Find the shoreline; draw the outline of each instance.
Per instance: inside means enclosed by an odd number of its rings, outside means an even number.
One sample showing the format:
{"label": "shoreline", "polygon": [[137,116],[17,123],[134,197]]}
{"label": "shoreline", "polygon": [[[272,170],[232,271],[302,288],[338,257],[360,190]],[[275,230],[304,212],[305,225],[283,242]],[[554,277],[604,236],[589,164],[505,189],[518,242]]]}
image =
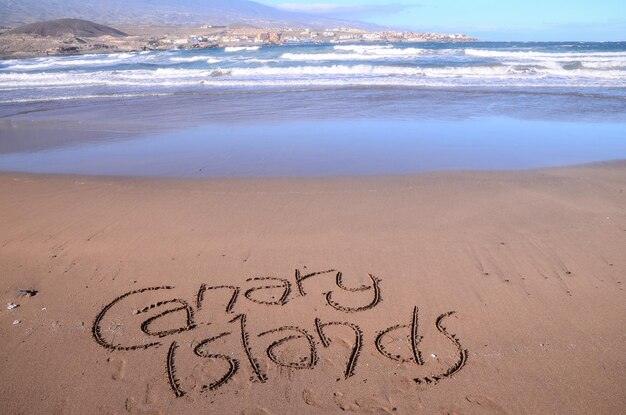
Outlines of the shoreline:
{"label": "shoreline", "polygon": [[[120,413],[166,413],[207,411],[248,414],[313,413],[447,413],[490,414],[513,413],[617,413],[625,400],[623,379],[626,351],[620,327],[625,325],[624,293],[626,222],[626,161],[570,167],[508,172],[436,172],[396,176],[321,178],[142,179],[0,173],[0,244],[1,302],[20,305],[13,310],[0,309],[0,371],[20,375],[0,384],[0,412]],[[36,297],[18,296],[19,289],[37,290]],[[424,336],[412,350],[410,336]],[[226,286],[240,289],[236,301]],[[42,399],[28,399],[36,392]]]}
{"label": "shoreline", "polygon": [[57,180],[62,181],[77,180],[149,183],[188,184],[214,183],[221,182],[227,183],[246,182],[276,182],[280,183],[289,182],[312,182],[327,183],[347,181],[366,181],[383,182],[387,180],[414,180],[436,178],[445,178],[453,176],[508,175],[536,175],[591,169],[601,169],[626,168],[626,159],[617,158],[599,161],[556,166],[540,167],[491,169],[487,168],[481,169],[443,169],[411,172],[407,173],[386,173],[321,175],[265,176],[201,176],[197,177],[189,176],[118,175],[69,173],[45,173],[14,171],[0,171],[0,180],[22,180],[26,179],[39,180]]}

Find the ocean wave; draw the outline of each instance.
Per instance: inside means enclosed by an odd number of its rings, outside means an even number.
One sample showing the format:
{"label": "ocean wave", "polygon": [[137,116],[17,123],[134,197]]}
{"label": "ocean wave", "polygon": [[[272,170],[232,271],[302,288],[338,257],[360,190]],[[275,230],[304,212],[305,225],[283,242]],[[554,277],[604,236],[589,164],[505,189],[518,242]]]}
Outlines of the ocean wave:
{"label": "ocean wave", "polygon": [[224,62],[224,59],[220,59],[206,56],[207,55],[196,55],[198,56],[182,57],[169,57],[169,61],[176,64],[183,63],[187,63],[204,62],[208,64],[215,64]]}
{"label": "ocean wave", "polygon": [[408,82],[417,85],[425,84],[426,80],[449,80],[455,84],[462,86],[469,82],[504,85],[516,83],[521,81],[544,85],[560,86],[574,84],[592,86],[611,86],[624,87],[626,83],[626,72],[613,70],[602,71],[581,69],[569,70],[538,66],[520,65],[507,66],[498,64],[489,66],[429,68],[375,65],[342,65],[250,68],[242,67],[223,69],[203,69],[161,68],[154,70],[137,70],[51,73],[0,73],[0,91],[18,88],[33,89],[65,86],[69,88],[109,87],[117,86],[156,87],[188,86],[210,81],[212,85],[218,85],[226,80],[257,83],[270,82],[298,82],[307,83],[339,81],[346,83],[352,82],[359,85],[380,83],[404,85]]}
{"label": "ocean wave", "polygon": [[[448,67],[433,68],[429,67],[419,67],[368,65],[356,65],[303,66],[281,67],[239,68],[230,68],[227,75],[245,77],[278,77],[307,76],[311,77],[322,76],[420,76],[443,77],[510,77],[514,76],[533,77],[572,77],[576,78],[626,80],[626,73],[618,70],[596,71],[583,68],[572,70],[565,69],[559,66],[523,65],[504,65],[498,64],[482,66]],[[202,75],[206,71],[198,71],[194,75]]]}
{"label": "ocean wave", "polygon": [[[169,81],[159,85],[165,88],[162,93],[138,94],[121,93],[101,94],[56,95],[49,93],[42,95],[22,97],[10,100],[1,100],[0,104],[8,104],[20,102],[42,102],[60,100],[116,98],[149,96],[172,95],[190,88],[195,91],[208,91],[221,88],[252,89],[294,88],[300,90],[322,88],[348,88],[352,87],[373,88],[445,88],[454,89],[458,88],[519,89],[525,90],[544,89],[575,89],[594,88],[598,85],[587,83],[581,80],[571,80],[557,84],[549,81],[540,81],[532,82],[520,80],[514,81],[509,79],[505,82],[498,82],[497,80],[477,79],[472,80],[466,79],[462,82],[449,78],[445,79],[424,77],[407,79],[399,78],[384,78],[366,79],[350,78],[340,79],[287,79],[237,80],[229,78],[221,79],[209,78],[196,82],[188,80]],[[112,82],[109,86],[127,86],[127,83]]]}
{"label": "ocean wave", "polygon": [[21,98],[6,100],[0,100],[0,104],[34,103],[41,102],[64,101],[77,100],[100,99],[127,98],[152,97],[165,96],[171,95],[171,93],[139,93],[135,94],[123,93],[119,93],[115,94],[103,94],[81,95],[67,95],[25,98]]}
{"label": "ocean wave", "polygon": [[[224,50],[206,50],[155,52],[147,54],[132,53],[15,59],[0,62],[0,99],[27,99],[70,96],[99,96],[103,94],[193,91],[214,88],[330,87],[444,87],[454,88],[477,87],[510,88],[595,88],[609,91],[613,88],[626,91],[626,51],[576,52],[564,49],[557,52],[515,50],[507,46],[500,50],[472,48],[465,45],[450,48],[418,47],[380,44],[376,45],[292,46],[283,48],[266,48],[258,53],[228,53]],[[250,48],[230,48],[231,52]]]}
{"label": "ocean wave", "polygon": [[269,76],[273,77],[282,76],[315,76],[322,75],[326,76],[343,75],[423,75],[423,70],[418,68],[366,65],[334,65],[330,66],[306,66],[284,67],[243,68],[234,68],[230,69],[230,75],[235,76],[250,77]]}
{"label": "ocean wave", "polygon": [[374,53],[288,53],[281,55],[281,59],[288,61],[300,61],[304,62],[309,61],[363,61],[382,60],[405,59],[410,59],[422,56],[426,53],[423,49],[410,48],[412,49],[397,50],[389,49],[381,49]]}
{"label": "ocean wave", "polygon": [[592,52],[578,53],[552,52],[554,53],[543,52],[501,51],[466,49],[465,54],[472,57],[480,57],[493,59],[505,66],[528,65],[539,65],[548,68],[552,74],[559,72],[563,75],[573,76],[577,75],[590,76],[592,71],[596,71],[598,77],[605,77],[600,72],[610,72],[612,76],[619,76],[616,72],[626,73],[626,52]]}
{"label": "ocean wave", "polygon": [[586,69],[609,70],[613,70],[626,71],[626,59],[620,61],[606,62],[593,62],[585,61],[571,62],[570,64],[572,65],[576,63],[580,64],[581,68],[579,69]]}
{"label": "ocean wave", "polygon": [[541,60],[567,60],[600,61],[607,61],[622,60],[626,59],[626,52],[619,51],[617,52],[548,52],[526,51],[510,51],[494,50],[472,49],[464,49],[465,55],[469,56],[495,58],[510,59]]}
{"label": "ocean wave", "polygon": [[256,51],[260,49],[260,46],[253,46],[251,47],[225,47],[224,50],[226,52],[231,52],[250,51]]}
{"label": "ocean wave", "polygon": [[86,70],[95,68],[110,67],[114,67],[120,65],[162,65],[179,64],[199,62],[205,62],[208,64],[215,64],[224,62],[224,59],[220,59],[206,55],[186,56],[172,56],[164,53],[160,54],[121,54],[99,55],[85,55],[78,57],[60,57],[40,58],[33,60],[15,60],[2,62],[0,65],[0,73],[8,71],[19,72],[30,72],[54,70]]}
{"label": "ocean wave", "polygon": [[332,48],[337,51],[346,51],[360,53],[366,53],[370,51],[387,50],[394,49],[394,45],[337,45]]}
{"label": "ocean wave", "polygon": [[[190,57],[172,57],[168,59],[172,62],[179,63],[190,63],[203,61],[207,61],[207,57],[205,56],[192,56]],[[216,63],[222,61],[220,60],[215,60],[217,61]]]}
{"label": "ocean wave", "polygon": [[245,58],[247,59],[243,59],[236,61],[239,63],[261,63],[263,64],[276,63],[280,61],[276,59],[270,59],[252,58]]}
{"label": "ocean wave", "polygon": [[[326,62],[346,65],[350,63],[404,65],[416,68],[423,66],[437,67],[458,66],[470,68],[479,64],[493,63],[508,67],[524,65],[545,67],[556,73],[563,70],[578,71],[586,77],[586,71],[596,70],[599,72],[626,71],[626,52],[587,52],[583,53],[565,52],[545,52],[475,49],[429,49],[410,47],[404,48],[387,45],[338,45],[313,52],[309,49],[303,49],[297,53],[290,49],[278,56],[272,49],[268,53],[250,55],[240,54],[216,56],[205,51],[194,54],[174,52],[167,52],[143,54],[135,53],[118,53],[106,55],[86,55],[75,57],[50,57],[20,60],[16,59],[0,62],[0,74],[8,72],[30,72],[95,70],[108,67],[114,70],[145,66],[166,68],[173,65],[189,63],[198,63],[200,68],[204,62],[208,65],[242,66],[273,65],[300,67],[300,62],[322,63]],[[246,50],[259,50],[255,47],[228,47],[227,51]]]}
{"label": "ocean wave", "polygon": [[391,45],[338,45],[333,47],[334,52],[320,53],[286,53],[281,56],[282,59],[289,61],[362,61],[379,60],[402,59],[409,59],[419,57],[433,52],[424,49],[411,47],[407,48],[396,48]]}
{"label": "ocean wave", "polygon": [[[67,57],[56,57],[16,60],[4,62],[6,66],[2,65],[2,70],[15,71],[32,71],[58,69],[86,68],[118,65],[124,63],[132,63],[137,61],[139,54],[123,53],[116,53],[114,54],[86,55]],[[144,55],[140,60],[145,61],[151,59]]]}
{"label": "ocean wave", "polygon": [[51,59],[37,62],[21,63],[10,65],[3,68],[4,70],[15,71],[29,71],[46,70],[59,68],[82,67],[110,66],[119,64],[123,61],[120,59],[86,59],[60,60]]}
{"label": "ocean wave", "polygon": [[427,49],[415,48],[412,47],[408,48],[399,48],[389,47],[386,45],[381,46],[347,46],[342,49],[340,45],[334,48],[337,50],[342,50],[352,52],[354,52],[368,56],[374,55],[375,56],[379,55],[390,56],[412,56],[421,55],[427,53]]}
{"label": "ocean wave", "polygon": [[618,56],[626,56],[626,51],[604,52],[595,51],[585,52],[549,52],[527,51],[494,50],[484,49],[476,49],[468,48],[463,50],[468,55],[487,56],[514,57],[564,57],[589,56],[609,57]]}

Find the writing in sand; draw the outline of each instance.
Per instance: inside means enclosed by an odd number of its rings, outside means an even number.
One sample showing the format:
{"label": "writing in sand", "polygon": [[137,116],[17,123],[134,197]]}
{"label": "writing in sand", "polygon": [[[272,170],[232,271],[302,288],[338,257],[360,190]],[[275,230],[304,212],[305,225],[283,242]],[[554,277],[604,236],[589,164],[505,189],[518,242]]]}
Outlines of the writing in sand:
{"label": "writing in sand", "polygon": [[[139,289],[122,294],[105,306],[95,318],[92,329],[93,338],[103,348],[117,352],[136,352],[166,346],[168,350],[164,360],[169,384],[174,395],[180,398],[187,393],[177,371],[177,355],[182,344],[176,337],[188,332],[199,332],[201,340],[190,342],[194,358],[205,359],[216,367],[216,375],[200,389],[205,392],[217,390],[225,385],[245,368],[249,371],[251,381],[265,383],[269,381],[267,371],[259,360],[262,356],[255,354],[253,346],[265,339],[264,356],[276,365],[297,370],[311,370],[315,368],[324,349],[331,347],[330,327],[341,327],[352,333],[351,352],[345,363],[343,377],[347,381],[357,372],[365,336],[360,326],[346,320],[347,315],[371,312],[382,302],[381,279],[369,274],[369,284],[353,287],[346,284],[342,272],[331,270],[309,273],[296,270],[294,280],[270,277],[248,279],[245,287],[229,285],[201,285],[192,301],[182,298],[170,298],[174,286],[162,286]],[[239,299],[265,307],[278,308],[307,296],[307,280],[327,278],[334,277],[333,290],[323,293],[324,303],[342,318],[324,320],[312,314],[310,328],[287,325],[253,334],[249,328],[250,318],[259,318],[258,313],[252,314],[237,313]],[[415,305],[404,322],[384,329],[372,336],[375,349],[383,359],[421,366],[425,364],[420,347],[421,342],[419,308]],[[455,348],[457,357],[443,372],[413,379],[418,384],[433,385],[459,372],[466,365],[468,353],[456,335],[449,332],[443,322],[455,312],[451,311],[440,315],[434,322],[437,331]],[[143,340],[125,343],[113,340],[123,337],[111,330],[104,330],[106,320],[128,322],[129,318],[136,320],[135,324],[117,324],[117,327],[136,327]],[[407,339],[408,345],[405,352],[387,350],[385,345],[390,337],[399,335]],[[346,305],[336,299],[339,292],[365,299],[362,305]],[[216,352],[215,348],[227,339],[236,339],[236,350]],[[219,304],[219,311],[210,313],[210,321],[200,321],[197,316],[205,309]],[[307,315],[305,310],[298,310],[298,316]]]}

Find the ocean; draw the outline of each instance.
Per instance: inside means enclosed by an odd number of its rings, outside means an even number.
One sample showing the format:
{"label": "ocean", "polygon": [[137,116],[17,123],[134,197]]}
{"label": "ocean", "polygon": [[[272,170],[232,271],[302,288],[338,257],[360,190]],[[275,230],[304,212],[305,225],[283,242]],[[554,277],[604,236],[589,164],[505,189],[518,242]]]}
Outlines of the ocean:
{"label": "ocean", "polygon": [[[555,43],[479,42],[475,43],[440,43],[271,46],[31,58],[0,61],[0,148],[0,170],[125,175],[173,176],[294,175],[406,173],[446,169],[532,168],[626,158],[626,42],[561,42]],[[359,163],[387,153],[388,162]],[[286,168],[296,156],[310,164]],[[250,162],[256,154],[263,154],[268,163]],[[103,155],[126,163],[108,163]],[[133,163],[129,153],[141,158],[141,163]],[[30,146],[24,136],[36,138]]]}
{"label": "ocean", "polygon": [[0,103],[73,99],[96,99],[100,97],[126,97],[159,94],[202,93],[222,89],[318,89],[360,87],[444,88],[497,91],[525,90],[561,93],[570,92],[589,93],[626,97],[626,42],[616,43],[432,43],[408,44],[276,46],[260,47],[233,47],[218,49],[53,57],[0,61]]}

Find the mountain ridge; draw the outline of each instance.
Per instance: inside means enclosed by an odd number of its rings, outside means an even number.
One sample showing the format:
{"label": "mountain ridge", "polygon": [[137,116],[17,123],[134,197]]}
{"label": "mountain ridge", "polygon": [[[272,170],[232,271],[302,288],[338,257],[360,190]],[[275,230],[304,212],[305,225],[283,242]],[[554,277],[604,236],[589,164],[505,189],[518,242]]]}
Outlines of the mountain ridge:
{"label": "mountain ridge", "polygon": [[281,10],[249,0],[180,0],[173,3],[167,0],[0,0],[0,26],[16,26],[43,21],[67,18],[95,21],[108,25],[121,24],[152,25],[199,25],[203,24],[224,25],[243,23],[261,27],[302,27],[321,28],[343,26],[365,29],[380,28],[373,24],[329,18]]}

